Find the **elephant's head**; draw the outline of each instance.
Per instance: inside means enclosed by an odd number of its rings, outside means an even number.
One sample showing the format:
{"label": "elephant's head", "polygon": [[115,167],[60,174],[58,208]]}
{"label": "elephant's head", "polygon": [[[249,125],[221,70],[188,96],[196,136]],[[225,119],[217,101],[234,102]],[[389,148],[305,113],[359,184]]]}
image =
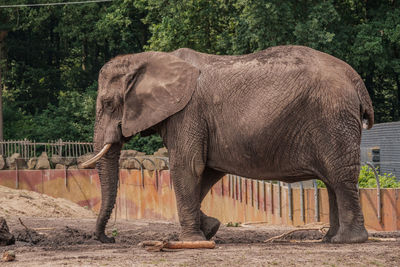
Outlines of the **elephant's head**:
{"label": "elephant's head", "polygon": [[99,85],[97,101],[95,133],[94,138],[96,152],[108,144],[116,144],[121,143],[123,139],[128,138],[155,125],[184,108],[190,99],[196,86],[199,70],[181,59],[167,53],[159,52],[147,52],[138,54],[119,56],[106,63],[101,70],[99,76]]}
{"label": "elephant's head", "polygon": [[181,110],[186,106],[190,99],[196,86],[199,70],[186,62],[168,53],[156,52],[146,52],[138,54],[120,56],[113,59],[103,66],[100,72],[99,77],[94,140],[96,156],[83,165],[87,166],[98,160],[97,167],[101,181],[102,195],[102,206],[98,219],[96,232],[99,239],[104,242],[110,241],[104,234],[104,228],[112,210],[115,200],[118,177],[118,160],[123,140],[132,136],[155,125]]}

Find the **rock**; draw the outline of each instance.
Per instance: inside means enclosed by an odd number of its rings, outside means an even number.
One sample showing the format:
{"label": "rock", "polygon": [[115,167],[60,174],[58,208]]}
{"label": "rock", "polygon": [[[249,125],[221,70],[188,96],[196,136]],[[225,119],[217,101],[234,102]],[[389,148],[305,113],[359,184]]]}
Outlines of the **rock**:
{"label": "rock", "polygon": [[50,169],[50,163],[46,152],[42,152],[42,153],[37,160],[36,167],[34,168],[38,170],[43,169]]}
{"label": "rock", "polygon": [[[144,169],[151,170],[164,170],[168,169],[168,166],[164,160],[158,159],[157,160],[156,156],[151,155],[148,155],[144,156],[136,157],[142,164]],[[140,168],[139,164],[138,166],[134,168]],[[154,165],[153,163],[154,161]]]}
{"label": "rock", "polygon": [[15,240],[14,236],[10,233],[8,226],[5,219],[2,217],[0,217],[0,246],[5,246],[15,244]]}
{"label": "rock", "polygon": [[165,170],[169,169],[167,162],[163,160],[159,159],[155,159],[156,166],[158,170]]}
{"label": "rock", "polygon": [[27,168],[25,160],[23,159],[19,153],[14,153],[14,154],[6,159],[6,161],[7,165],[10,170],[15,170],[18,166],[18,169],[25,169]]}
{"label": "rock", "polygon": [[78,166],[76,165],[70,165],[72,166],[68,166],[68,170],[72,170],[70,169],[74,170],[78,169]]}
{"label": "rock", "polygon": [[3,155],[0,155],[0,170],[1,170],[5,169],[7,165],[6,164],[6,160],[5,160]]}
{"label": "rock", "polygon": [[65,157],[64,156],[63,161],[61,164],[68,166],[75,165],[76,163],[76,158],[70,157]]}
{"label": "rock", "polygon": [[36,159],[38,158],[32,158],[27,162],[27,166],[29,170],[34,170],[36,166],[38,160]]}
{"label": "rock", "polygon": [[148,155],[144,157],[143,157],[141,162],[144,168],[144,169],[151,170],[157,170],[162,169],[163,162],[161,160],[154,158],[156,157],[152,155]]}
{"label": "rock", "polygon": [[133,159],[134,158],[146,155],[145,154],[144,152],[140,152],[135,150],[122,150],[121,153],[119,163],[120,168],[125,169],[140,169],[140,163]]}
{"label": "rock", "polygon": [[68,157],[63,157],[59,155],[53,155],[51,159],[51,162],[55,165],[60,164],[68,166],[76,164],[76,158]]}
{"label": "rock", "polygon": [[134,157],[139,153],[143,153],[141,152],[139,152],[135,150],[122,150],[121,153],[120,158],[125,159],[125,158]]}
{"label": "rock", "polygon": [[53,165],[59,164],[63,164],[63,158],[59,155],[53,154],[55,155],[52,155],[51,159],[51,163],[55,164]]}
{"label": "rock", "polygon": [[[82,163],[83,163],[90,159],[94,157],[96,155],[93,153],[88,153],[83,155],[79,157],[78,157],[77,161],[78,165],[78,168],[84,168],[82,167]],[[94,169],[96,165],[95,161],[94,163],[87,167],[87,169]]]}
{"label": "rock", "polygon": [[161,157],[168,157],[168,152],[167,148],[163,147],[161,148],[154,153],[154,156]]}
{"label": "rock", "polygon": [[66,165],[60,164],[56,164],[55,169],[65,169],[66,167]]}
{"label": "rock", "polygon": [[144,169],[153,170],[155,169],[155,167],[149,160],[149,159],[153,161],[154,161],[154,157],[153,159],[152,156],[147,156],[148,155],[144,156],[140,156],[136,157],[141,163]]}
{"label": "rock", "polygon": [[16,256],[15,257],[15,252],[11,250],[12,251],[6,251],[4,252],[2,257],[2,261],[7,262],[14,261]]}
{"label": "rock", "polygon": [[123,169],[140,169],[140,163],[136,160],[133,158],[128,158],[120,160],[120,168]]}

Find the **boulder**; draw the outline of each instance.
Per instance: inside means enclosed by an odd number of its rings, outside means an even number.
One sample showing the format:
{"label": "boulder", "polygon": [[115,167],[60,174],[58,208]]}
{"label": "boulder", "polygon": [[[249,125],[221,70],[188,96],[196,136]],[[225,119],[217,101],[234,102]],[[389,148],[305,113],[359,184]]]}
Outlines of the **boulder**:
{"label": "boulder", "polygon": [[126,158],[121,160],[120,161],[120,168],[123,169],[140,169],[140,164],[133,158]]}
{"label": "boulder", "polygon": [[[82,163],[83,163],[92,158],[95,156],[95,153],[91,153],[93,152],[89,153],[83,155],[79,157],[78,158],[77,160],[78,168],[84,168],[82,167]],[[96,165],[96,163],[95,163],[91,164],[91,165],[86,168],[88,169],[94,169]]]}
{"label": "boulder", "polygon": [[154,170],[156,169],[154,165],[149,161],[149,159],[153,161],[155,160],[154,157],[155,156],[149,156],[145,155],[147,156],[140,156],[136,157],[141,163],[144,169],[150,170]]}
{"label": "boulder", "polygon": [[156,166],[158,170],[165,170],[169,169],[168,166],[167,162],[163,160],[159,159],[155,159]]}
{"label": "boulder", "polygon": [[63,157],[59,155],[53,155],[51,159],[51,162],[55,165],[60,164],[68,166],[76,164],[76,158],[68,157]]}
{"label": "boulder", "polygon": [[67,166],[76,165],[77,163],[77,162],[76,158],[72,157],[64,157],[63,160],[64,161],[60,163]]}
{"label": "boulder", "polygon": [[70,169],[74,170],[78,169],[78,166],[76,165],[70,165],[72,166],[68,166],[68,170],[72,170]]}
{"label": "boulder", "polygon": [[7,165],[6,166],[6,161],[3,155],[0,155],[0,170],[5,169]]}
{"label": "boulder", "polygon": [[63,164],[63,159],[60,155],[54,154],[53,154],[51,158],[51,163],[55,164],[53,165],[59,164]]}
{"label": "boulder", "polygon": [[161,157],[168,157],[168,151],[166,147],[163,147],[159,149],[154,153],[154,156]]}
{"label": "boulder", "polygon": [[119,163],[120,168],[127,169],[140,169],[140,164],[135,160],[131,158],[143,156],[146,154],[144,152],[140,152],[135,150],[122,150],[121,153]]}
{"label": "boulder", "polygon": [[122,150],[121,153],[120,158],[121,158],[125,159],[123,158],[135,157],[138,153],[142,153],[135,150]]}
{"label": "boulder", "polygon": [[[151,155],[147,155],[145,156],[137,157],[137,158],[142,164],[144,169],[151,170],[163,170],[168,169],[168,166],[165,161],[156,158],[156,156]],[[154,161],[154,165],[153,163]]]}
{"label": "boulder", "polygon": [[10,170],[15,170],[18,166],[18,169],[27,169],[26,162],[21,156],[19,153],[14,153],[14,154],[6,159],[6,161],[7,165]]}
{"label": "boulder", "polygon": [[50,169],[50,164],[49,159],[46,152],[42,152],[42,154],[38,157],[35,169],[37,170],[44,169]]}
{"label": "boulder", "polygon": [[56,164],[55,167],[55,169],[65,169],[66,167],[66,165],[60,164]]}
{"label": "boulder", "polygon": [[38,159],[36,158],[32,158],[27,162],[27,166],[29,170],[34,170],[36,166]]}
{"label": "boulder", "polygon": [[2,217],[0,217],[0,246],[5,246],[15,244],[15,240],[14,236],[10,233],[8,226],[5,219]]}

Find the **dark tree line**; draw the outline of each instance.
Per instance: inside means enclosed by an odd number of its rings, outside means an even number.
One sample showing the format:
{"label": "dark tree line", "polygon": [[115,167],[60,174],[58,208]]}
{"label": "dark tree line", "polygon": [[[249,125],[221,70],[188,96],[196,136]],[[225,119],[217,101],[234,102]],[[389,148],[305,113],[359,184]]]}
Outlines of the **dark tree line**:
{"label": "dark tree line", "polygon": [[[274,45],[297,44],[309,46],[343,59],[355,68],[363,78],[373,100],[377,122],[400,121],[400,1],[390,0],[366,0],[362,1],[348,0],[327,0],[323,1],[303,0],[292,1],[234,0],[116,0],[112,2],[58,6],[10,8],[0,8],[0,33],[6,36],[0,42],[0,66],[2,82],[5,139],[21,139],[25,138],[43,141],[57,139],[90,141],[92,137],[98,71],[107,60],[119,54],[140,52],[146,50],[170,51],[182,47],[189,47],[203,52],[219,54],[241,54],[254,52]],[[135,138],[132,146],[139,149],[149,151],[160,145],[159,137]],[[14,0],[12,4],[62,2],[58,0]],[[0,5],[11,4],[6,0],[0,0]]]}

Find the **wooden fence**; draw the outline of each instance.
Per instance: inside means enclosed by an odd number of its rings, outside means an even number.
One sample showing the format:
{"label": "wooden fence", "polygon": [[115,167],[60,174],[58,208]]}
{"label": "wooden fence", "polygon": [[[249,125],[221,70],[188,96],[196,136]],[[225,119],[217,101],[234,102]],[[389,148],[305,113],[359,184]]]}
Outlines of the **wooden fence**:
{"label": "wooden fence", "polygon": [[[212,189],[202,203],[202,208],[204,212],[219,219],[223,222],[262,222],[273,224],[298,226],[316,222],[329,223],[329,205],[327,189],[315,187],[307,188],[302,186],[288,185],[248,179],[239,176],[227,175],[220,180]],[[121,169],[119,188],[116,205],[113,216],[118,218],[131,220],[143,218],[150,219],[177,220],[176,201],[169,170],[151,171],[146,169],[136,170]],[[66,198],[82,206],[87,206],[96,212],[100,209],[101,199],[99,178],[96,170],[1,170],[0,175],[0,185],[12,188],[31,190],[52,196]],[[359,189],[361,205],[365,219],[365,224],[368,229],[380,231],[393,231],[400,230],[400,189]]]}

